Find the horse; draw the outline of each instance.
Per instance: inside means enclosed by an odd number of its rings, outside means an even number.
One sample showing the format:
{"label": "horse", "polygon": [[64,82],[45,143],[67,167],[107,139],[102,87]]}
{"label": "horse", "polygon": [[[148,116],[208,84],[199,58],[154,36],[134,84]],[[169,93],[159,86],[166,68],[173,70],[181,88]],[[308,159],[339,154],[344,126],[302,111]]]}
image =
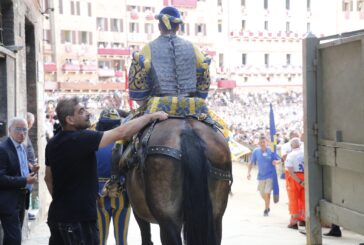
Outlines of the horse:
{"label": "horse", "polygon": [[[226,140],[222,133],[212,126],[192,118],[170,118],[164,121],[153,124],[143,131],[140,138],[139,160],[133,160],[135,166],[130,168],[126,174],[126,188],[133,211],[141,232],[142,245],[151,245],[150,223],[157,223],[160,228],[160,237],[162,245],[182,245],[182,231],[184,244],[191,245],[220,245],[222,237],[222,220],[227,204],[232,182],[232,165],[230,151]],[[121,155],[113,157],[119,161]]]}

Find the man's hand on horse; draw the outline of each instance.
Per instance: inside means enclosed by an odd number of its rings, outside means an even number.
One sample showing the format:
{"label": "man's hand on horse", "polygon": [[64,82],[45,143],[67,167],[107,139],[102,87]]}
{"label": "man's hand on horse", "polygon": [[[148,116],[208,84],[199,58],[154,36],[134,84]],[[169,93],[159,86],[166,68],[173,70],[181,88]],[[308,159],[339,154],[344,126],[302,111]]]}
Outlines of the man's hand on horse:
{"label": "man's hand on horse", "polygon": [[168,118],[168,114],[162,111],[157,111],[159,112],[156,112],[149,114],[151,117],[151,121],[159,120],[162,121],[167,119]]}

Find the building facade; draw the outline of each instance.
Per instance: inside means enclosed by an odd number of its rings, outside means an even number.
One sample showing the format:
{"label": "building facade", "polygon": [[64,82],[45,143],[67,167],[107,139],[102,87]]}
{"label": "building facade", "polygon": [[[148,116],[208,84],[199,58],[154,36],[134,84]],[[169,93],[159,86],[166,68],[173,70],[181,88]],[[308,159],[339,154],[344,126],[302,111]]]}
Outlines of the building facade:
{"label": "building facade", "polygon": [[302,40],[307,33],[311,32],[319,37],[357,29],[363,25],[363,0],[338,0],[334,1],[324,0],[317,1],[307,0],[301,1],[283,0],[279,1],[259,0],[162,0],[155,1],[139,0],[111,0],[107,1],[75,0],[48,0],[44,4],[56,11],[50,13],[46,22],[43,39],[45,53],[46,91],[81,92],[104,92],[124,89],[132,51],[139,49],[159,35],[158,25],[154,17],[164,6],[171,5],[179,7],[185,24],[180,28],[179,35],[191,41],[213,57],[211,72],[216,87],[273,86],[302,86]]}
{"label": "building facade", "polygon": [[[8,120],[16,116],[26,118],[26,113],[30,112],[34,114],[36,119],[33,128],[28,132],[31,139],[37,155],[39,164],[44,166],[44,147],[43,124],[44,119],[43,102],[44,88],[42,42],[38,37],[42,36],[43,28],[43,7],[41,1],[37,0],[1,0],[0,3],[0,128],[0,138],[7,134]],[[40,181],[39,186],[45,188],[44,182]],[[42,166],[40,174],[44,173],[44,169]]]}

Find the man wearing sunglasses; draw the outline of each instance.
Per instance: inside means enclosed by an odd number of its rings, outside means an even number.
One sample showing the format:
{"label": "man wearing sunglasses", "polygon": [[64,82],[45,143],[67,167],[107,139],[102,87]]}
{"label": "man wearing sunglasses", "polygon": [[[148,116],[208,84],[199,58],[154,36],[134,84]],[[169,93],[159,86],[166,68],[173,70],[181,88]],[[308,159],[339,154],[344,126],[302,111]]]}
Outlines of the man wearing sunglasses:
{"label": "man wearing sunglasses", "polygon": [[32,169],[29,169],[26,151],[22,143],[26,140],[28,130],[26,119],[16,117],[9,121],[9,136],[0,145],[0,218],[4,232],[3,244],[6,245],[8,244],[15,245],[21,244],[21,230],[24,218],[25,208],[29,200],[27,196],[31,190],[31,185],[35,183],[37,179],[36,172],[32,172]]}

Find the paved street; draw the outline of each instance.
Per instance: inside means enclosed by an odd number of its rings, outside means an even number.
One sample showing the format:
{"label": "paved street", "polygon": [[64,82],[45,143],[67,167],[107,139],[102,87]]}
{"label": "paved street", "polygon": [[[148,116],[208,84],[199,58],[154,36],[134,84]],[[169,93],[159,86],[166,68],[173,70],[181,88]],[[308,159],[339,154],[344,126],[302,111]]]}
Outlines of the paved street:
{"label": "paved street", "polygon": [[[259,245],[273,244],[274,245],[302,245],[306,244],[305,236],[301,234],[297,231],[286,228],[289,221],[287,199],[284,183],[284,181],[280,180],[280,192],[281,190],[280,203],[271,205],[271,212],[269,217],[263,217],[263,201],[256,190],[256,180],[247,181],[246,176],[247,167],[242,164],[234,163],[234,174],[233,195],[230,197],[228,206],[224,217],[223,234],[223,245],[240,245],[244,244]],[[343,237],[339,238],[324,238],[324,245],[356,245],[364,241],[364,237],[343,229]],[[22,243],[25,245],[36,245],[47,244],[49,235],[48,229],[44,222],[40,222],[31,232],[30,239]],[[133,217],[132,216],[129,229],[128,242],[131,245],[140,245],[139,230]],[[152,231],[153,241],[155,245],[160,245],[159,238],[159,230],[157,226],[153,224]],[[108,245],[115,245],[114,239],[109,239]],[[324,229],[325,233],[329,229]]]}

